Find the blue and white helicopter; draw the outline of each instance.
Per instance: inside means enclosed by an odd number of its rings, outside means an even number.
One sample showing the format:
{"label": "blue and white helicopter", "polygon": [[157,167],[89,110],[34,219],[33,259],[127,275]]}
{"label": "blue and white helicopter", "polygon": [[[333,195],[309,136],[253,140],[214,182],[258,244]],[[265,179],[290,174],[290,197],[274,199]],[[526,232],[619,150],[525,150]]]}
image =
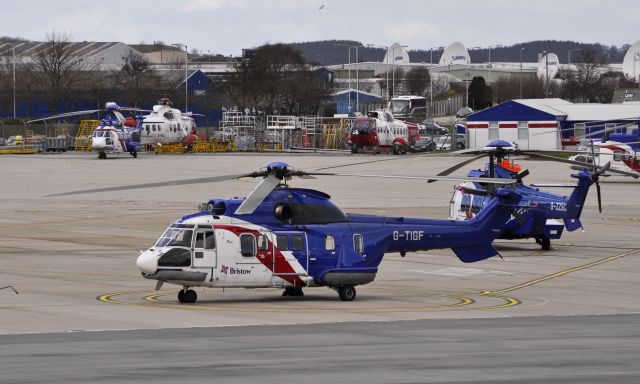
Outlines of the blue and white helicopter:
{"label": "blue and white helicopter", "polygon": [[141,135],[142,119],[140,115],[135,118],[125,118],[121,111],[126,111],[143,112],[144,110],[134,108],[120,107],[116,102],[107,102],[104,108],[100,109],[89,110],[70,112],[51,116],[44,118],[28,121],[27,124],[35,122],[58,119],[62,119],[82,115],[88,115],[100,112],[104,114],[99,124],[92,133],[91,142],[91,150],[98,155],[98,159],[105,159],[110,155],[116,155],[124,153],[128,153],[135,158],[141,145]]}
{"label": "blue and white helicopter", "polygon": [[[391,176],[363,174],[308,172],[293,169],[285,162],[272,162],[257,172],[251,173],[86,190],[59,194],[64,195],[204,183],[250,177],[263,179],[247,198],[213,199],[202,204],[199,212],[183,216],[170,225],[154,245],[139,255],[136,264],[145,279],[157,280],[157,291],[165,282],[182,286],[177,299],[182,303],[194,303],[198,298],[192,287],[241,287],[245,288],[278,287],[284,288],[283,296],[303,296],[303,287],[328,287],[337,291],[341,301],[352,301],[356,296],[356,286],[373,282],[384,255],[444,248],[451,248],[460,260],[467,263],[480,261],[499,254],[491,242],[502,234],[515,210],[525,209],[521,215],[526,219],[532,212],[528,209],[530,200],[517,191],[515,179],[436,177],[442,180],[466,180],[503,185],[493,190],[493,197],[475,217],[467,221],[441,220],[354,214],[346,214],[332,203],[328,194],[316,190],[290,187],[286,182],[293,177],[336,176],[429,180],[435,177]],[[591,173],[584,171],[577,174],[578,184],[564,206],[568,214],[577,217],[594,178]],[[557,201],[539,202],[538,209],[553,211]]]}
{"label": "blue and white helicopter", "polygon": [[[570,232],[582,227],[580,216],[586,195],[579,203],[579,210],[572,206],[571,197],[540,191],[540,187],[549,188],[553,187],[580,188],[581,181],[576,185],[532,184],[527,186],[521,180],[529,174],[528,170],[522,171],[520,165],[509,161],[507,157],[511,155],[524,155],[534,158],[549,160],[571,164],[579,170],[587,168],[593,171],[589,176],[596,185],[599,210],[602,212],[599,178],[604,172],[616,173],[634,177],[639,177],[632,173],[610,168],[610,163],[600,166],[589,163],[560,158],[530,150],[520,150],[512,143],[502,140],[493,140],[480,150],[464,150],[456,153],[472,154],[479,155],[462,162],[438,174],[440,176],[448,175],[475,160],[488,156],[489,160],[484,169],[470,170],[468,176],[474,178],[501,178],[514,180],[516,190],[529,205],[518,209],[510,219],[500,237],[502,239],[519,239],[534,238],[544,251],[551,249],[551,240],[560,238],[565,228]],[[450,204],[450,219],[462,221],[472,219],[493,199],[492,184],[467,181],[455,188]],[[571,176],[580,180],[582,172]]]}

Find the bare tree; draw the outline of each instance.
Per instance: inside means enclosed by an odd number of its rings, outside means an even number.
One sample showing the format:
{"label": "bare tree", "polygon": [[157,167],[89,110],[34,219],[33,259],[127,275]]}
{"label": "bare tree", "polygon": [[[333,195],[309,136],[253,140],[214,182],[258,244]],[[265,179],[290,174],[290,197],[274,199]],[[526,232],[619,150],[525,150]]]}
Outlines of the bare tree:
{"label": "bare tree", "polygon": [[123,57],[124,64],[121,70],[117,75],[118,83],[124,87],[124,94],[129,103],[136,107],[143,101],[156,80],[155,72],[150,68],[149,61],[145,56],[134,50],[130,50]]}
{"label": "bare tree", "polygon": [[50,112],[55,114],[57,106],[61,101],[66,103],[70,100],[71,93],[74,87],[87,75],[87,71],[94,68],[84,57],[74,52],[73,46],[65,35],[52,32],[47,38],[42,47],[37,51],[33,57],[36,68],[41,76],[44,93],[47,97],[49,102]]}
{"label": "bare tree", "polygon": [[291,114],[315,113],[319,106],[320,100],[326,96],[328,92],[313,75],[300,52],[293,48],[284,44],[268,44],[257,48],[250,58],[245,57],[235,63],[235,73],[226,84],[229,97],[240,109],[251,108],[268,113]]}
{"label": "bare tree", "polygon": [[409,94],[414,95],[423,95],[430,84],[430,73],[428,69],[423,67],[417,67],[407,71],[404,80]]}
{"label": "bare tree", "polygon": [[560,90],[560,95],[565,98],[576,101],[599,102],[603,101],[603,94],[601,89],[603,85],[601,75],[604,62],[598,60],[596,53],[592,50],[584,50],[582,56],[583,60],[576,65],[576,71],[567,70],[559,72],[559,77],[563,80],[563,84]]}

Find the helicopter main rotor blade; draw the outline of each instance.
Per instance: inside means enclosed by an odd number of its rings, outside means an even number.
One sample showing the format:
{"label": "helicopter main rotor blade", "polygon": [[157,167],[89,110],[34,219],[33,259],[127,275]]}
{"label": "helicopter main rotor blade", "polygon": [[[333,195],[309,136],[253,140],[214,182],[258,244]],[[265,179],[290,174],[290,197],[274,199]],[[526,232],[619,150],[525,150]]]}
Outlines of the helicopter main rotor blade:
{"label": "helicopter main rotor blade", "polygon": [[101,111],[103,110],[101,109],[96,109],[94,110],[89,110],[81,111],[69,112],[50,116],[43,118],[27,121],[27,125],[28,124],[36,122],[57,119],[59,119],[67,117],[71,117],[80,115],[91,114]]}
{"label": "helicopter main rotor blade", "polygon": [[110,187],[91,189],[46,195],[45,197],[67,196],[68,195],[84,194],[101,192],[105,192],[151,188],[169,186],[176,186],[183,185],[207,183],[231,180],[246,177],[256,177],[260,175],[248,174],[237,174],[233,175],[228,175],[218,176],[199,178],[167,181],[130,185],[115,187]]}
{"label": "helicopter main rotor blade", "polygon": [[474,177],[466,177],[462,176],[458,177],[454,176],[409,176],[391,175],[369,174],[341,173],[329,173],[311,172],[304,174],[316,176],[333,176],[356,177],[382,178],[395,179],[420,180],[437,180],[460,181],[469,181],[481,183],[507,185],[516,183],[516,179],[496,178]]}
{"label": "helicopter main rotor blade", "polygon": [[[489,154],[484,153],[461,162],[437,174],[437,176],[447,176],[457,170],[474,161],[483,157],[487,156]],[[436,179],[431,179],[426,182],[431,183],[437,181]]]}
{"label": "helicopter main rotor blade", "polygon": [[270,174],[262,180],[246,198],[236,210],[235,213],[240,215],[253,213],[255,210],[274,189],[279,185],[281,180],[274,174]]}
{"label": "helicopter main rotor blade", "polygon": [[[594,164],[583,162],[567,159],[560,158],[552,156],[535,153],[527,153],[527,156],[561,162],[569,164],[577,165],[594,170],[592,169],[601,169],[603,166],[598,166]],[[638,174],[614,169],[607,169],[607,172],[621,174],[621,175],[630,176],[635,178],[639,178]]]}

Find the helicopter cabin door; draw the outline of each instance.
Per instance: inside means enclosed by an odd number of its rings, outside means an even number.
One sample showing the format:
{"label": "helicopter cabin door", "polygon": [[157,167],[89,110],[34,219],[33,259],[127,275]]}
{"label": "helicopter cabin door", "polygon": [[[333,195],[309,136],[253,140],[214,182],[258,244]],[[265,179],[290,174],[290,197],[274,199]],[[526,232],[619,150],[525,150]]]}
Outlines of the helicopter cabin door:
{"label": "helicopter cabin door", "polygon": [[216,245],[213,227],[209,226],[207,227],[198,227],[195,232],[193,244],[192,261],[192,267],[216,268]]}
{"label": "helicopter cabin door", "polygon": [[308,246],[307,237],[305,232],[275,232],[275,248],[273,254],[273,274],[277,276],[306,276],[308,269]]}

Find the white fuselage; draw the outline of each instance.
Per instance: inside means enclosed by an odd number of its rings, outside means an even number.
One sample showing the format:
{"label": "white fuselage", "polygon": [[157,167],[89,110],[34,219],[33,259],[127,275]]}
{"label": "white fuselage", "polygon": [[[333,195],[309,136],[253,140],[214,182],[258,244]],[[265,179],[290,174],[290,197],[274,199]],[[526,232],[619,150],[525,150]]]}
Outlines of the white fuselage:
{"label": "white fuselage", "polygon": [[268,287],[308,286],[313,280],[307,274],[308,265],[301,264],[291,250],[280,249],[277,245],[277,239],[283,236],[288,236],[288,244],[294,244],[294,240],[303,245],[297,252],[303,252],[308,263],[308,257],[305,232],[274,232],[262,227],[234,218],[203,213],[185,220],[180,220],[173,224],[153,246],[138,257],[136,264],[145,277],[184,286],[225,287],[243,287],[247,288]]}
{"label": "white fuselage", "polygon": [[117,153],[126,152],[126,145],[122,133],[118,131],[113,127],[108,126],[106,127],[99,127],[93,132],[91,140],[91,148],[93,152],[98,153],[112,154]]}
{"label": "white fuselage", "polygon": [[195,126],[194,120],[190,115],[184,114],[179,110],[167,105],[155,105],[152,112],[144,117],[141,129],[141,145],[149,144],[180,143],[186,136],[190,134]]}
{"label": "white fuselage", "polygon": [[571,157],[572,160],[592,162],[596,165],[603,166],[609,162],[611,165],[611,169],[630,172],[636,172],[640,174],[640,154],[635,151],[629,145],[614,141],[607,141],[605,142],[594,142],[595,159],[591,159],[593,158],[590,145],[583,148],[579,155]]}

